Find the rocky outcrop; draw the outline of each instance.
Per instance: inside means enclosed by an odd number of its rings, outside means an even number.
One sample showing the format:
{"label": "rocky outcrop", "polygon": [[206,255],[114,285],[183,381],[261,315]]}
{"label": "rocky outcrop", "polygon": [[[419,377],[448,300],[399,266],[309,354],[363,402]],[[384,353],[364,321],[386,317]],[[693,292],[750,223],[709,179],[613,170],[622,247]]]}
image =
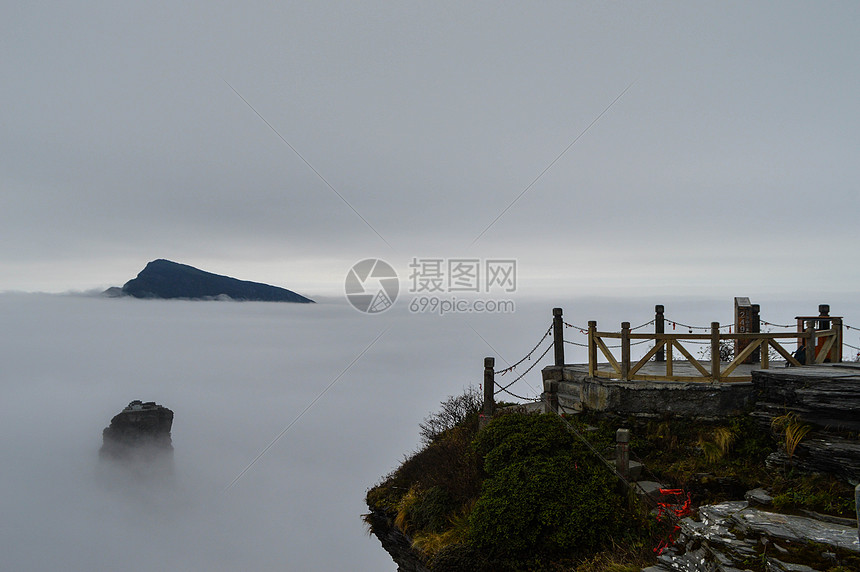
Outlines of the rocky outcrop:
{"label": "rocky outcrop", "polygon": [[808,438],[799,443],[791,459],[783,450],[775,452],[768,456],[765,464],[771,469],[787,469],[791,467],[807,473],[826,473],[831,474],[856,486],[860,481],[860,441],[853,439],[848,439],[824,432],[816,432],[817,437]]}
{"label": "rocky outcrop", "polygon": [[127,282],[122,288],[122,293],[139,298],[227,299],[246,301],[259,301],[313,303],[313,300],[286,289],[261,283],[241,280],[208,272],[186,265],[166,260],[160,259],[148,263],[137,277]]}
{"label": "rocky outcrop", "polygon": [[424,565],[413,548],[411,539],[394,524],[392,517],[379,510],[373,510],[364,517],[371,533],[379,539],[383,548],[391,557],[398,566],[398,572],[430,572]]}
{"label": "rocky outcrop", "polygon": [[169,409],[153,402],[144,402],[137,400],[132,402],[111,420],[110,426],[103,430],[103,442],[99,455],[104,459],[134,462],[144,464],[161,460],[167,457],[172,457],[173,450],[171,432],[174,413]]}
{"label": "rocky outcrop", "polygon": [[772,469],[794,468],[809,473],[828,473],[856,485],[860,480],[860,441],[855,437],[860,428],[860,370],[857,365],[845,363],[797,368],[788,368],[752,372],[752,382],[754,387],[755,411],[751,414],[759,420],[764,430],[769,430],[773,419],[790,413],[796,415],[799,423],[807,425],[812,429],[797,446],[791,458],[782,450],[771,454],[767,460],[767,466]]}
{"label": "rocky outcrop", "polygon": [[658,556],[659,564],[642,570],[645,572],[731,572],[748,569],[752,563],[771,571],[815,572],[843,566],[845,570],[853,570],[860,562],[860,544],[856,527],[830,523],[811,518],[773,513],[750,507],[746,501],[733,501],[713,505],[703,506],[698,509],[698,518],[685,518],[679,523],[680,533],[676,543]]}
{"label": "rocky outcrop", "polygon": [[860,364],[845,364],[813,366],[753,371],[752,378],[757,411],[769,417],[779,416],[789,411],[796,412],[801,420],[821,428],[840,429],[855,432],[860,431],[860,416],[856,415],[860,408]]}

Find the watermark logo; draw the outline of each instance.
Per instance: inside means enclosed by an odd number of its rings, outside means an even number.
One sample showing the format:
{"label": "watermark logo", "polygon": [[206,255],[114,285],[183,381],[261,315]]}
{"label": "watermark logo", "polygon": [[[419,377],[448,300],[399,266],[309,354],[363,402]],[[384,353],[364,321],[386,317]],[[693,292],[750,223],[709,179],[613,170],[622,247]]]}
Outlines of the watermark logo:
{"label": "watermark logo", "polygon": [[393,267],[383,260],[372,258],[357,262],[348,272],[345,282],[345,290],[347,298],[351,305],[361,312],[372,314],[384,312],[392,306],[396,300],[399,292],[399,278]]}
{"label": "watermark logo", "polygon": [[439,258],[413,258],[409,266],[410,271],[409,278],[411,282],[409,292],[414,294],[441,292],[453,293],[460,292],[487,292],[501,290],[508,293],[515,292],[517,285],[517,263],[515,259]]}
{"label": "watermark logo", "polygon": [[413,297],[408,306],[410,312],[414,314],[436,314],[441,316],[446,314],[491,313],[515,313],[515,301],[508,299],[501,300],[483,299],[460,299],[452,297],[426,296],[422,295]]}
{"label": "watermark logo", "polygon": [[[512,259],[446,258],[421,258],[413,257],[408,266],[408,292],[414,296],[407,306],[411,313],[441,315],[455,313],[511,313],[515,311],[514,301],[509,299],[497,300],[486,298],[473,298],[473,294],[500,292],[511,293],[517,291],[517,261]],[[399,277],[393,267],[381,259],[371,258],[356,263],[348,272],[345,283],[345,292],[350,303],[359,311],[370,314],[382,313],[395,304],[399,291]]]}

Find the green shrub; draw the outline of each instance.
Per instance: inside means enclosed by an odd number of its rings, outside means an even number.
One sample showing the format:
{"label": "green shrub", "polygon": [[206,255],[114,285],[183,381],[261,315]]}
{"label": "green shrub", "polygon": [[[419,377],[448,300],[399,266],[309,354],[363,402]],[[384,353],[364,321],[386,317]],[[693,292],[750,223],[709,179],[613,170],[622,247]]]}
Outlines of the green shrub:
{"label": "green shrub", "polygon": [[576,448],[578,444],[559,418],[550,414],[538,415],[511,414],[498,416],[483,432],[479,433],[475,441],[475,450],[478,456],[483,462],[483,468],[490,477],[503,468],[524,459],[546,457],[561,453],[569,453]]}
{"label": "green shrub", "polygon": [[439,533],[449,526],[449,517],[458,507],[447,490],[437,485],[423,493],[411,512],[411,523],[417,530]]}
{"label": "green shrub", "polygon": [[469,544],[462,544],[458,543],[449,545],[441,549],[430,562],[430,568],[435,572],[459,572],[465,570],[476,572],[492,571],[497,572],[499,568],[490,564],[484,554]]}
{"label": "green shrub", "polygon": [[488,478],[484,481],[481,494],[471,513],[469,539],[472,545],[495,559],[524,558],[534,554],[584,554],[597,548],[619,530],[626,502],[615,490],[615,478],[602,462],[580,448],[561,420],[552,415],[510,415],[498,418],[476,439],[476,450],[482,455]]}
{"label": "green shrub", "polygon": [[774,506],[779,510],[804,509],[850,517],[854,516],[854,494],[853,487],[832,477],[817,475],[804,475],[784,480],[776,479],[772,488]]}
{"label": "green shrub", "polygon": [[775,450],[775,444],[770,434],[762,430],[756,421],[748,416],[730,418],[729,425],[738,436],[738,440],[735,444],[734,449],[736,455],[750,464],[763,464],[767,456]]}
{"label": "green shrub", "polygon": [[368,491],[366,498],[368,506],[374,509],[395,511],[406,492],[414,487],[418,490],[424,491],[439,487],[445,489],[452,499],[453,504],[459,507],[475,498],[480,490],[480,484],[477,464],[472,446],[472,440],[477,430],[477,415],[464,419],[462,425],[449,429],[439,436],[431,443],[404,460],[401,466]]}

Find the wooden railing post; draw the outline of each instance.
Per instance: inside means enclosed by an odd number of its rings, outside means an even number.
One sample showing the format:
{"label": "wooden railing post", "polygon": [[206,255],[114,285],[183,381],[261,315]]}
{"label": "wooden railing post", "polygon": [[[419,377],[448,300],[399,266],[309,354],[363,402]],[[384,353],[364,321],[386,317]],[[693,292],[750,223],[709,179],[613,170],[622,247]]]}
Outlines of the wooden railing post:
{"label": "wooden railing post", "polygon": [[669,377],[674,375],[673,368],[673,346],[671,341],[667,341],[665,346],[666,352],[666,362],[665,360],[666,368],[666,376]]}
{"label": "wooden railing post", "polygon": [[[751,328],[751,333],[761,333],[760,306],[759,304],[752,304],[751,309],[751,315],[752,319]],[[763,345],[752,352],[749,363],[758,363],[760,360],[761,350],[763,347],[767,351],[766,346]]]}
{"label": "wooden railing post", "polygon": [[[655,305],[655,334],[665,334],[664,305]],[[665,362],[665,349],[661,348],[655,355],[655,362]],[[655,344],[659,343],[659,339],[655,340]]]}
{"label": "wooden railing post", "polygon": [[834,361],[838,363],[842,362],[843,329],[842,318],[838,317],[833,317],[833,327],[836,331],[836,335],[835,346],[833,350]]}
{"label": "wooden railing post", "polygon": [[597,346],[596,339],[597,321],[588,321],[588,335],[587,339],[588,347],[588,374],[590,378],[594,378],[597,367]]}
{"label": "wooden railing post", "polygon": [[484,357],[484,371],[483,390],[484,398],[483,409],[479,424],[480,429],[485,427],[491,420],[495,410],[494,391],[495,387],[494,376],[494,357]]}
{"label": "wooden railing post", "polygon": [[630,365],[630,322],[622,322],[621,329],[621,381],[627,381],[629,377]]}
{"label": "wooden railing post", "polygon": [[719,322],[711,322],[711,376],[713,382],[720,382],[720,326]]}
{"label": "wooden railing post", "polygon": [[555,365],[558,366],[563,366],[565,361],[564,354],[564,331],[563,312],[562,308],[553,308],[553,337],[554,343]]}
{"label": "wooden railing post", "polygon": [[[818,330],[829,330],[831,326],[831,322],[830,319],[824,319],[829,317],[830,308],[829,304],[820,304],[818,307],[819,315],[819,319],[817,327]],[[828,356],[832,355],[829,351],[827,356],[822,360],[828,362],[831,361]],[[816,348],[817,350],[817,343]]]}
{"label": "wooden railing post", "polygon": [[[829,330],[831,327],[831,321],[829,317],[830,308],[829,304],[820,304],[818,308],[819,312],[818,330]],[[836,359],[837,355],[837,351],[835,347],[831,345],[831,349],[828,354],[824,359],[825,362],[839,361],[841,360]],[[834,359],[830,359],[832,355]],[[841,343],[839,347],[841,350]],[[835,318],[834,323],[835,325]]]}
{"label": "wooden railing post", "polygon": [[820,320],[819,319],[818,328],[820,330],[825,330],[830,329],[830,320],[825,318],[829,318],[829,314],[830,308],[829,304],[820,304],[818,308]]}
{"label": "wooden railing post", "polygon": [[815,324],[816,320],[809,320],[807,323],[806,333],[807,335],[805,353],[805,365],[815,365],[815,353],[817,340],[816,339],[816,333]]}

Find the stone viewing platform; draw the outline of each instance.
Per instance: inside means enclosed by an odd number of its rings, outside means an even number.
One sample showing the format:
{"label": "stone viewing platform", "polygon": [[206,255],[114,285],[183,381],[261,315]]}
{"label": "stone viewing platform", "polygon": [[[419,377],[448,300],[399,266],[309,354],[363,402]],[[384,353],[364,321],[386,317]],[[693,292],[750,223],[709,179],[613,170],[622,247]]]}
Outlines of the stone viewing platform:
{"label": "stone viewing platform", "polygon": [[[632,329],[629,322],[622,322],[620,331],[601,331],[595,321],[589,321],[587,329],[564,322],[561,308],[553,309],[553,322],[545,337],[552,335],[555,363],[542,369],[543,388],[542,399],[548,412],[572,412],[587,409],[624,415],[675,415],[712,418],[739,414],[752,408],[758,400],[758,388],[769,379],[779,380],[779,385],[801,384],[806,386],[843,379],[850,386],[860,380],[860,370],[851,363],[842,363],[842,317],[829,315],[829,305],[821,304],[817,316],[797,316],[796,331],[762,332],[761,325],[779,326],[761,321],[759,305],[750,303],[748,298],[735,298],[735,321],[727,325],[713,322],[709,326],[690,326],[665,319],[663,305],[655,305],[655,319]],[[584,346],[587,350],[588,362],[571,364],[565,362],[565,344]],[[564,339],[565,328],[573,328],[588,336],[585,344]],[[653,333],[642,330],[653,323]],[[672,324],[672,332],[666,333],[666,323]],[[816,390],[818,394],[829,391],[826,387]],[[630,351],[639,351],[641,356],[633,357]]]}
{"label": "stone viewing platform", "polygon": [[[717,417],[739,413],[751,403],[753,386],[751,381],[724,383],[660,380],[624,380],[589,377],[587,364],[574,364],[562,366],[549,366],[542,370],[545,402],[555,394],[562,412],[577,412],[583,409],[627,415],[655,415],[672,414],[684,416]],[[677,363],[674,371],[693,374],[693,366],[686,363]],[[655,373],[663,364],[651,364],[643,367],[644,373]],[[753,372],[753,366],[744,366],[744,372]]]}
{"label": "stone viewing platform", "polygon": [[[789,414],[796,415],[799,424],[808,424],[813,431],[799,445],[793,461],[783,453],[775,453],[768,458],[767,465],[774,469],[790,465],[808,473],[827,472],[855,485],[860,482],[860,441],[850,437],[860,430],[860,362],[847,362],[794,367],[781,367],[765,370],[752,365],[743,366],[752,380],[747,383],[622,380],[589,377],[585,364],[545,367],[542,372],[544,381],[543,407],[546,412],[575,413],[584,409],[627,417],[661,417],[666,415],[702,419],[715,419],[737,415],[750,415],[758,420],[763,430],[770,431],[773,419]],[[663,364],[650,364],[645,371],[662,369]],[[688,366],[677,364],[679,371]]]}
{"label": "stone viewing platform", "polygon": [[[817,316],[797,316],[796,331],[760,332],[762,324],[789,330],[793,327],[761,321],[758,307],[745,298],[735,298],[735,323],[727,325],[693,326],[664,319],[662,305],[655,306],[655,319],[634,328],[624,321],[620,331],[599,331],[596,321],[589,321],[587,329],[564,322],[561,308],[553,309],[553,322],[535,347],[519,362],[496,372],[494,357],[484,358],[484,401],[480,424],[487,425],[495,412],[495,395],[502,393],[528,401],[510,389],[539,363],[541,358],[554,350],[554,364],[542,368],[543,392],[528,409],[558,414],[575,413],[585,410],[627,417],[653,418],[670,416],[713,421],[730,416],[749,415],[758,420],[763,430],[770,431],[772,420],[790,415],[811,431],[799,446],[796,459],[776,454],[768,459],[768,467],[777,468],[790,464],[809,473],[824,470],[856,485],[860,480],[860,444],[855,437],[860,430],[860,362],[842,362],[843,345],[859,351],[842,340],[843,318],[829,315],[829,305],[820,304]],[[587,348],[587,363],[565,363],[565,343]],[[588,335],[586,344],[563,338],[566,327]],[[510,381],[500,378],[530,361],[526,370]],[[635,346],[641,357],[631,357],[631,348]],[[673,332],[665,333],[665,323],[671,324]],[[654,333],[642,331],[653,323]]]}
{"label": "stone viewing platform", "polygon": [[[843,341],[843,328],[853,328],[843,324],[842,316],[831,316],[829,304],[820,304],[816,316],[796,316],[796,326],[770,323],[760,319],[760,305],[750,303],[748,298],[736,297],[734,301],[734,323],[713,322],[708,326],[695,326],[666,319],[663,305],[655,305],[655,319],[635,327],[623,321],[619,331],[600,330],[596,321],[589,321],[587,328],[565,322],[561,308],[553,308],[552,323],[532,350],[522,359],[506,368],[496,371],[493,356],[484,359],[484,405],[481,423],[486,424],[493,417],[496,396],[501,393],[527,402],[531,398],[518,395],[512,387],[533,369],[544,356],[552,352],[555,363],[542,369],[543,390],[539,398],[545,411],[559,413],[588,409],[625,415],[674,415],[715,418],[747,412],[758,401],[754,380],[761,379],[818,381],[846,380],[849,386],[860,371],[853,367],[857,362],[842,363],[843,345],[860,353],[860,349]],[[587,362],[567,363],[565,358],[566,343],[587,349]],[[564,338],[567,330],[587,335],[586,343]],[[511,381],[500,377],[516,370],[518,366],[528,367]],[[816,391],[823,396],[830,389],[822,388]],[[643,329],[653,325],[653,333]]]}
{"label": "stone viewing platform", "polygon": [[[835,390],[848,397],[860,391],[860,364],[825,364],[789,368],[775,362],[772,369],[762,370],[759,364],[743,364],[735,370],[750,377],[750,381],[729,382],[654,380],[623,380],[588,376],[588,364],[575,364],[560,366],[548,366],[542,370],[545,402],[555,394],[562,411],[572,412],[587,409],[626,415],[656,415],[670,414],[695,417],[718,417],[743,413],[762,399],[760,393],[766,386],[768,396],[778,396],[782,387],[786,398],[796,395],[797,391],[788,391],[789,387],[797,387],[808,400],[799,408],[810,411],[810,401],[817,403],[823,419],[836,418],[853,427],[860,424],[860,420],[853,421],[852,407],[860,408],[860,395],[852,399],[841,399],[843,406],[839,406],[840,399],[832,399]],[[665,364],[650,362],[641,369],[645,375],[659,373]],[[695,367],[687,363],[675,363],[675,372],[692,374]],[[838,416],[833,409],[843,412]]]}

